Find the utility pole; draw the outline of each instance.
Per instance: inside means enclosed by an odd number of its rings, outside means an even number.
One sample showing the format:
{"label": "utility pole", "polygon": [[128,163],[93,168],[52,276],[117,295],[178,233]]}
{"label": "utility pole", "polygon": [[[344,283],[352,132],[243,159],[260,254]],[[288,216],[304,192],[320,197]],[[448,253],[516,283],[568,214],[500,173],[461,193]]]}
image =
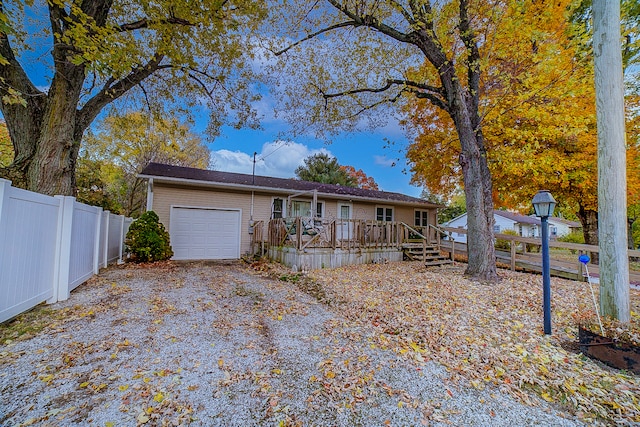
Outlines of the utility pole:
{"label": "utility pole", "polygon": [[623,73],[622,64],[620,25],[620,2],[609,0],[593,0],[593,38],[598,145],[598,215],[600,279],[600,306],[602,315],[612,317],[622,322],[630,322],[629,268],[627,247],[626,158]]}

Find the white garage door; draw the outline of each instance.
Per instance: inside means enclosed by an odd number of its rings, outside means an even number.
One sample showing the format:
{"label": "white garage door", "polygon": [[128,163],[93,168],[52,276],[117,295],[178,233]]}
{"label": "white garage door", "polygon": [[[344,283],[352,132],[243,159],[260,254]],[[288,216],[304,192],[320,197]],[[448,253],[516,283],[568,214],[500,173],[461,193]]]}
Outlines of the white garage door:
{"label": "white garage door", "polygon": [[172,207],[170,233],[171,245],[174,252],[173,259],[180,260],[221,259],[238,259],[240,255],[240,211],[236,210],[193,208]]}

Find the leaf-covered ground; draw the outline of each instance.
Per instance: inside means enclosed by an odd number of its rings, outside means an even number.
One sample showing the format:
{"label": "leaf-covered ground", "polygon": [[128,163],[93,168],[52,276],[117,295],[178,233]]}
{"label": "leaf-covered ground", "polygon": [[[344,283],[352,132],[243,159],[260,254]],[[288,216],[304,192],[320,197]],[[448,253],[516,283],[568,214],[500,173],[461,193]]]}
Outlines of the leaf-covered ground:
{"label": "leaf-covered ground", "polygon": [[[590,291],[587,283],[552,278],[552,315],[553,335],[543,335],[542,294],[541,276],[501,270],[501,283],[489,285],[464,279],[462,266],[427,269],[415,263],[392,263],[385,265],[351,266],[333,270],[314,271],[312,277],[350,322],[373,328],[372,344],[394,351],[417,361],[434,360],[442,364],[461,381],[481,390],[490,384],[528,404],[536,404],[536,395],[550,402],[557,402],[572,411],[585,422],[624,425],[640,424],[640,382],[638,376],[609,368],[574,351],[577,340],[577,320],[593,309]],[[633,325],[638,330],[640,307],[640,291],[631,290]]]}
{"label": "leaf-covered ground", "polygon": [[[564,349],[565,341],[575,342],[572,314],[588,307],[590,296],[585,284],[552,279],[554,310],[554,336],[542,335],[540,276],[502,272],[503,282],[489,286],[464,280],[460,266],[428,270],[418,262],[358,266],[312,272],[308,277],[272,264],[247,265],[238,263],[165,263],[150,266],[130,265],[111,267],[74,291],[68,301],[40,307],[0,326],[0,425],[23,426],[321,426],[487,426],[575,426],[583,424],[638,424],[638,378],[617,372]],[[638,292],[634,294],[634,309],[637,314]]]}

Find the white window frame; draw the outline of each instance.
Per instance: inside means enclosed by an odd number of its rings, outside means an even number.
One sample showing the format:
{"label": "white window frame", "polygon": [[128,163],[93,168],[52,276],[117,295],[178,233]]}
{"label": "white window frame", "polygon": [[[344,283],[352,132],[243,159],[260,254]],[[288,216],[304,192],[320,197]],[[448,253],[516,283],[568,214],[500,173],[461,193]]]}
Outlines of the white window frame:
{"label": "white window frame", "polygon": [[348,202],[339,202],[337,206],[337,218],[339,219],[343,219],[341,216],[342,211],[342,207],[345,206],[349,208],[349,218],[343,218],[346,219],[353,219],[353,204]]}
{"label": "white window frame", "polygon": [[271,219],[275,219],[274,213],[276,212],[274,209],[276,200],[280,200],[281,202],[281,213],[280,211],[281,217],[279,218],[286,218],[286,199],[285,199],[281,197],[273,197],[271,201]]}
{"label": "white window frame", "polygon": [[[390,222],[394,221],[395,217],[395,209],[393,206],[389,205],[376,205],[375,210],[375,215],[376,221],[385,222]],[[378,209],[383,209],[383,213],[382,218],[384,219],[378,219]],[[387,209],[391,209],[391,219],[387,221]]]}
{"label": "white window frame", "polygon": [[[317,217],[318,211],[319,209],[321,214],[318,218],[324,218],[325,208],[325,202],[322,200],[317,200],[316,211],[315,213],[311,213],[311,215],[303,215],[300,217]],[[292,214],[294,212],[293,203],[309,203],[310,206],[309,209],[310,212],[313,204],[313,202],[311,199],[292,199],[291,202],[292,207],[291,210]]]}
{"label": "white window frame", "polygon": [[[424,227],[428,226],[429,222],[429,211],[424,209],[414,209],[414,224],[415,226]],[[420,212],[420,224],[415,224],[416,217],[416,213],[417,213]],[[423,220],[426,219],[426,224],[422,224]]]}

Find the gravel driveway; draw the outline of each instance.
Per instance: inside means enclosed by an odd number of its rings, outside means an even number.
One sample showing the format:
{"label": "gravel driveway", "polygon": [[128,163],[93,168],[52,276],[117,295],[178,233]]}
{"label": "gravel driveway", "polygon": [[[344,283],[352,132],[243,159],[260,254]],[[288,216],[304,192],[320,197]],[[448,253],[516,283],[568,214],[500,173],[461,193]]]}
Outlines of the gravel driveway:
{"label": "gravel driveway", "polygon": [[240,263],[219,262],[215,263],[170,263],[154,267],[132,266],[111,267],[73,292],[70,300],[50,306],[42,315],[51,317],[51,325],[30,338],[0,344],[0,426],[125,426],[150,425],[241,426],[481,426],[582,425],[543,401],[537,408],[525,406],[498,391],[469,389],[456,384],[444,368],[433,362],[410,362],[393,352],[376,347],[367,339],[374,332],[350,325],[335,308],[322,303],[292,284],[268,277]]}

